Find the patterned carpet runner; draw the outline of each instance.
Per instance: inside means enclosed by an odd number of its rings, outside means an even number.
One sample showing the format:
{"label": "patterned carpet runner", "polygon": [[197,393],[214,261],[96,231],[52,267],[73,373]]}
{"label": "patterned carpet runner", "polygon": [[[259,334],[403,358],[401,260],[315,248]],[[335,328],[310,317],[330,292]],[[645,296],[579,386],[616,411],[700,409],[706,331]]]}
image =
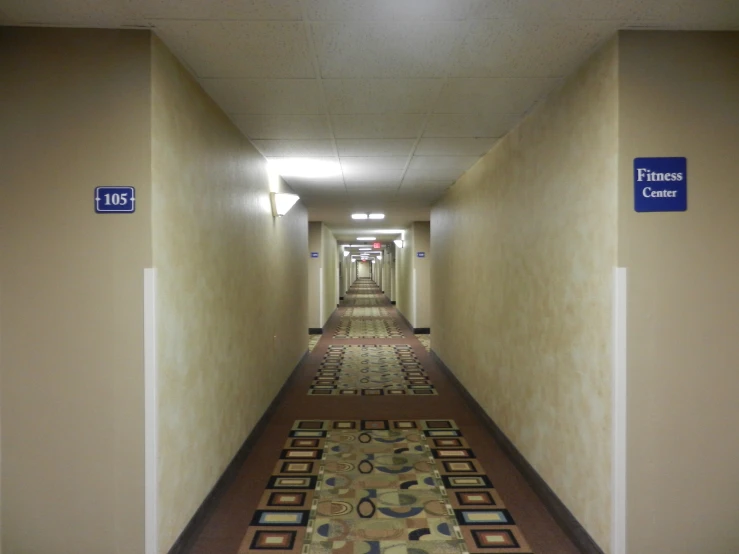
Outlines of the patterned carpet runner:
{"label": "patterned carpet runner", "polygon": [[365,396],[396,395],[436,395],[437,393],[410,345],[363,345],[337,346],[331,345],[324,357],[313,383],[308,392],[309,395],[361,395]]}
{"label": "patterned carpet runner", "polygon": [[394,319],[388,318],[366,319],[359,319],[347,317],[342,317],[333,338],[339,339],[362,338],[367,338],[371,339],[380,338],[404,338],[404,334]]}
{"label": "patterned carpet runner", "polygon": [[453,420],[363,420],[331,421],[301,420],[295,422],[238,553],[264,552],[314,554],[436,554],[531,553],[529,546]]}

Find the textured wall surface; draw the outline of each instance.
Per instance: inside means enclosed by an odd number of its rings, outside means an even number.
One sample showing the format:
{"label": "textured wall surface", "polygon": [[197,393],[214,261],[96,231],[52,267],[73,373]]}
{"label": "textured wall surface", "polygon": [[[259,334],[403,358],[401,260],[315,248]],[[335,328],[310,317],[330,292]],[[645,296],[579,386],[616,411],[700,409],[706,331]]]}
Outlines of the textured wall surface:
{"label": "textured wall surface", "polygon": [[158,40],[154,39],[152,75],[153,203],[153,256],[158,273],[159,467],[159,551],[166,552],[210,490],[307,348],[307,213],[300,203],[281,219],[272,218],[265,161]]}
{"label": "textured wall surface", "polygon": [[[431,310],[431,280],[430,276],[431,264],[430,237],[430,222],[414,222],[412,226],[413,242],[413,247],[411,254],[414,273],[412,294],[414,295],[414,303],[413,326],[417,328],[430,328]],[[418,257],[418,252],[423,252],[425,257]]]}
{"label": "textured wall surface", "polygon": [[[737,497],[739,491],[739,435],[735,430],[739,417],[739,291],[737,287],[739,271],[739,151],[739,33],[628,33],[621,34],[619,263],[628,270],[628,361],[628,549],[634,553],[739,552]],[[635,213],[633,193],[633,161],[634,157],[686,156],[688,161],[688,211],[664,213]],[[690,509],[674,510],[688,500]]]}
{"label": "textured wall surface", "polygon": [[611,505],[611,383],[612,271],[616,261],[617,207],[617,51],[615,40],[600,52],[467,172],[431,210],[433,347],[604,550],[609,551]]}
{"label": "textured wall surface", "polygon": [[328,320],[336,308],[338,301],[338,273],[337,242],[331,230],[323,224],[321,238],[321,254],[323,258],[324,284],[324,288],[323,299],[324,307],[323,311],[325,320],[324,323]]}
{"label": "textured wall surface", "polygon": [[[151,265],[150,186],[150,38],[144,31],[0,28],[0,335],[0,370],[2,382],[2,540],[5,553],[98,554],[102,552],[142,553],[144,532],[143,307],[143,269]],[[138,208],[135,214],[94,214],[94,189],[106,185],[136,186]]]}
{"label": "textured wall surface", "polygon": [[[308,248],[309,252],[305,254],[308,258],[308,272],[307,287],[309,314],[309,328],[322,328],[325,321],[321,316],[321,287],[320,272],[323,262],[321,248],[322,250],[322,230],[323,226],[322,222],[310,222],[308,229]],[[313,252],[317,252],[319,256],[318,258],[309,257]]]}
{"label": "textured wall surface", "polygon": [[403,238],[404,244],[403,249],[395,245],[395,296],[396,306],[398,310],[406,319],[411,320],[413,311],[412,296],[412,264],[413,236],[412,226],[404,230]]}

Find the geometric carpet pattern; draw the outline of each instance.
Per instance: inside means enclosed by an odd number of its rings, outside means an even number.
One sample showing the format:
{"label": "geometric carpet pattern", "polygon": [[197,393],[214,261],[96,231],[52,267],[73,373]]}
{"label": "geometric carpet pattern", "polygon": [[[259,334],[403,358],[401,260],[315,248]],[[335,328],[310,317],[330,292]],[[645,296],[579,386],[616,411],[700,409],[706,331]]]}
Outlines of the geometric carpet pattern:
{"label": "geometric carpet pattern", "polygon": [[384,307],[349,307],[344,312],[344,317],[387,317],[390,315],[390,311]]}
{"label": "geometric carpet pattern", "polygon": [[415,336],[421,343],[427,351],[430,351],[431,344],[430,341],[430,335],[428,334],[416,334]]}
{"label": "geometric carpet pattern", "polygon": [[396,395],[436,395],[437,393],[410,345],[332,345],[329,346],[312,384],[308,391],[309,395],[375,396]]}
{"label": "geometric carpet pattern", "polygon": [[504,553],[531,554],[531,550],[516,523],[454,422],[450,420],[298,420],[293,426],[237,554],[272,552],[282,554],[465,554]]}
{"label": "geometric carpet pattern", "polygon": [[341,317],[340,322],[333,337],[338,339],[361,338],[403,338],[404,336],[401,330],[394,319],[390,318],[368,319],[360,319],[345,317]]}
{"label": "geometric carpet pattern", "polygon": [[309,335],[308,349],[311,353],[320,339],[320,335]]}
{"label": "geometric carpet pattern", "polygon": [[385,302],[382,298],[375,294],[353,294],[345,296],[344,305],[349,306],[381,306],[385,304]]}

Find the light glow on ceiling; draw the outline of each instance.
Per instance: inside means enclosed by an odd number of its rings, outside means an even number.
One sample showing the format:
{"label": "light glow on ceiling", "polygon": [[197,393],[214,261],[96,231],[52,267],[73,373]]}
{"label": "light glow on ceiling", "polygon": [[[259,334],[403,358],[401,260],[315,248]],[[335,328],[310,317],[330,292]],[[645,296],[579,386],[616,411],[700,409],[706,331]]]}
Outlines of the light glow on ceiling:
{"label": "light glow on ceiling", "polygon": [[356,213],[351,215],[352,219],[357,220],[364,220],[368,219],[368,214],[362,213]]}
{"label": "light glow on ceiling", "polygon": [[356,241],[372,241],[376,240],[376,237],[357,237]]}
{"label": "light glow on ceiling", "polygon": [[369,215],[369,219],[376,220],[380,220],[385,218],[385,214],[379,213],[370,213]]}
{"label": "light glow on ceiling", "polygon": [[341,167],[338,162],[333,162],[307,158],[273,158],[268,161],[269,168],[276,173],[284,177],[291,177],[311,179],[315,179],[331,177],[341,175]]}

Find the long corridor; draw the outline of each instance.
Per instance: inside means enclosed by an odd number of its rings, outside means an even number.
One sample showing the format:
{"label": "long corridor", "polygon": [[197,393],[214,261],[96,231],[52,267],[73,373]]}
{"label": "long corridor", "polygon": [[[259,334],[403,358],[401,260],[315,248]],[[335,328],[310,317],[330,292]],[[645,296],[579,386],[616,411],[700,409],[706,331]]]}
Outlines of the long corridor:
{"label": "long corridor", "polygon": [[287,383],[266,426],[238,471],[219,495],[185,551],[195,554],[242,554],[248,552],[362,554],[510,553],[565,554],[579,551],[570,542],[453,383],[374,282],[365,278],[356,281],[325,327],[317,343]]}

